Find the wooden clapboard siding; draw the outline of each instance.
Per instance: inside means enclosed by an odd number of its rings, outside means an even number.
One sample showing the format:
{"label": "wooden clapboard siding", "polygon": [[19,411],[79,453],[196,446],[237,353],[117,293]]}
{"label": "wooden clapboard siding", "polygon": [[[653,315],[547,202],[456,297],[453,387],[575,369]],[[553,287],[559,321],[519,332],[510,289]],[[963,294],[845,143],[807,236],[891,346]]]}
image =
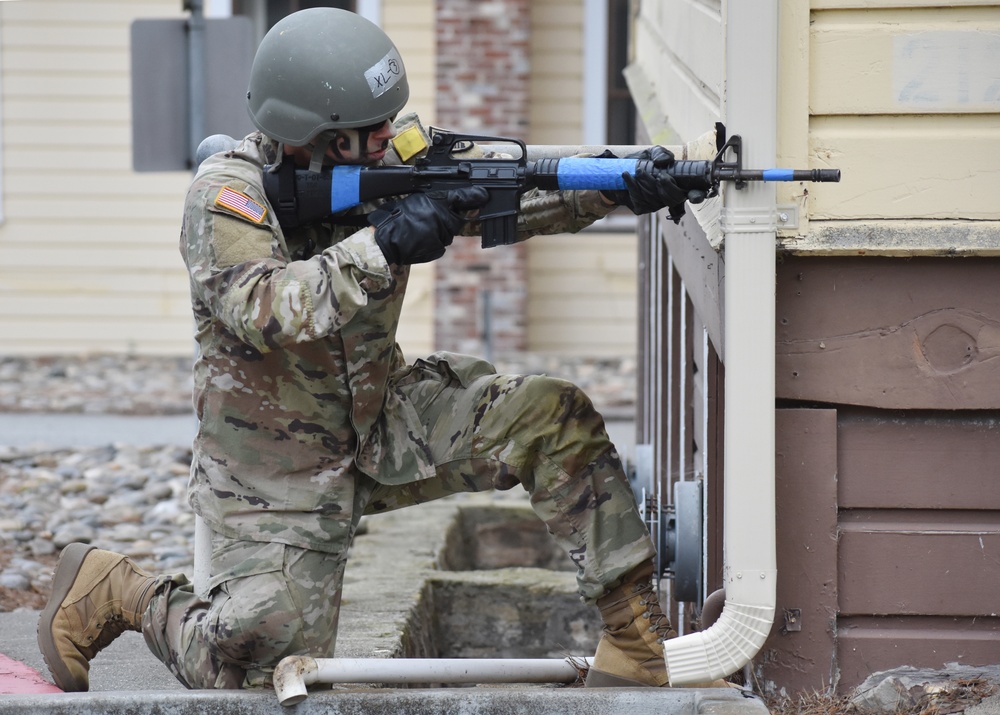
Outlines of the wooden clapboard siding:
{"label": "wooden clapboard siding", "polygon": [[1000,417],[991,412],[966,414],[936,413],[913,417],[901,412],[879,413],[855,414],[840,424],[841,441],[850,448],[841,452],[838,472],[839,504],[844,509],[991,510],[1000,511]]}
{"label": "wooden clapboard siding", "polygon": [[[192,350],[192,332],[186,275],[177,246],[184,193],[191,176],[185,172],[135,173],[131,169],[130,25],[133,19],[183,17],[179,1],[125,0],[118,2],[37,1],[29,3],[3,3],[0,7],[2,52],[4,221],[0,228],[0,331],[3,353],[114,351],[185,354]],[[411,89],[410,107],[433,123],[433,4],[420,0],[387,0],[383,18],[406,59]],[[414,268],[399,338],[406,350],[420,354],[432,350],[432,267]]]}
{"label": "wooden clapboard siding", "polygon": [[0,227],[0,330],[3,353],[122,351],[187,354],[191,351],[192,335],[186,274],[176,246],[183,198],[190,177],[183,173],[136,174],[131,170],[130,23],[138,17],[181,17],[180,3],[154,0],[88,3],[40,0],[29,3],[4,3],[0,9],[3,127],[3,223]]}
{"label": "wooden clapboard siding", "polygon": [[995,259],[979,258],[960,259],[928,258],[900,261],[884,258],[831,258],[820,260],[790,256],[778,265],[776,388],[779,398],[862,405],[890,409],[988,409],[1000,407],[1000,296],[994,288],[1000,278],[1000,264]]}
{"label": "wooden clapboard siding", "polygon": [[528,339],[530,350],[537,352],[587,356],[630,356],[634,354],[636,339],[635,317],[636,295],[635,267],[636,241],[634,234],[609,233],[589,231],[581,234],[540,237],[532,239],[528,263]]}
{"label": "wooden clapboard siding", "polygon": [[[1000,169],[993,157],[1000,155],[1000,114],[971,113],[967,115],[861,116],[826,116],[813,118],[810,148],[816,166],[841,168],[844,179],[839,183],[809,188],[811,220],[886,219],[962,219],[998,221],[1000,214],[992,188],[1000,184]],[[913,240],[920,241],[918,227]]]}
{"label": "wooden clapboard siding", "polygon": [[[426,0],[384,0],[382,11],[382,27],[393,40],[404,60],[410,91],[410,98],[404,111],[415,111],[427,127],[435,124],[436,58],[434,3]],[[433,283],[435,272],[434,264],[423,264],[412,268],[397,335],[397,339],[405,355],[412,358],[434,351],[434,315],[435,311]]]}
{"label": "wooden clapboard siding", "polygon": [[[778,419],[778,480],[781,485],[790,463],[780,458],[789,440],[807,453],[836,447],[836,479],[821,469],[808,469],[805,478],[816,484],[797,508],[806,509],[815,502],[837,508],[835,656],[839,691],[848,692],[872,672],[905,665],[941,667],[950,662],[984,664],[996,659],[990,648],[1000,630],[993,594],[1000,575],[1000,432],[997,351],[1000,306],[992,289],[1000,273],[997,259],[784,257],[778,264],[776,386],[778,397],[803,404],[829,403],[837,415],[836,432],[813,444],[799,436],[800,424]],[[804,682],[794,663],[765,664],[764,671],[780,687],[818,687]],[[771,635],[778,648],[806,640],[795,634]],[[810,553],[812,574],[829,567],[830,558]],[[779,553],[779,574],[797,568],[794,556]],[[803,629],[811,618],[826,618],[809,605],[803,613]],[[817,499],[823,488],[836,492]],[[779,505],[780,524],[786,509]]]}
{"label": "wooden clapboard siding", "polygon": [[543,0],[532,2],[530,8],[531,37],[530,44],[529,108],[528,112],[529,130],[528,142],[534,144],[579,144],[582,140],[582,113],[583,93],[589,84],[604,82],[604,78],[588,78],[583,76],[583,3],[573,0]]}
{"label": "wooden clapboard siding", "polygon": [[775,621],[770,635],[761,650],[761,676],[767,689],[783,688],[790,692],[824,691],[836,678],[835,646],[838,582],[837,559],[838,510],[837,505],[837,411],[832,409],[778,409],[776,413],[776,544],[778,563]]}
{"label": "wooden clapboard siding", "polygon": [[843,615],[864,614],[983,616],[994,611],[993,590],[1000,579],[1000,565],[995,561],[1000,550],[1000,521],[995,513],[912,515],[913,519],[893,518],[892,514],[869,515],[863,512],[852,516],[860,521],[841,520],[840,557],[843,567],[840,590],[840,610]]}
{"label": "wooden clapboard siding", "polygon": [[994,604],[995,585],[1000,577],[1000,472],[997,468],[1000,421],[991,413],[914,413],[841,408],[835,409],[780,409],[776,412],[778,568],[777,616],[770,637],[762,649],[760,671],[765,687],[781,687],[793,692],[821,690],[834,683],[845,693],[873,672],[905,665],[940,667],[949,662],[980,664],[993,662],[1000,623]]}
{"label": "wooden clapboard siding", "polygon": [[670,144],[670,139],[692,140],[710,129],[718,119],[722,89],[724,57],[720,0],[665,0],[657,3],[642,3],[638,17],[633,25],[635,36],[635,62],[631,69],[629,85],[653,141]]}
{"label": "wooden clapboard siding", "polygon": [[1000,472],[997,467],[1000,422],[994,412],[891,412],[844,408],[838,414],[839,590],[838,594],[837,651],[842,691],[855,686],[872,672],[904,665],[938,668],[953,662],[976,665],[995,662],[1000,626],[994,595],[1000,576]]}
{"label": "wooden clapboard siding", "polygon": [[997,468],[1000,421],[991,413],[910,413],[846,408],[777,410],[776,489],[778,568],[777,613],[770,637],[761,650],[760,673],[765,687],[805,693],[835,684],[846,693],[873,672],[905,665],[938,668],[949,662],[980,664],[993,662],[1000,625],[994,602],[995,585],[1000,577],[1000,472]]}
{"label": "wooden clapboard siding", "polygon": [[1000,87],[1000,68],[991,67],[989,62],[997,57],[995,44],[1000,41],[1000,18],[995,7],[954,7],[949,10],[944,25],[940,8],[912,9],[904,13],[892,8],[868,9],[863,13],[847,11],[816,13],[811,32],[811,43],[813,75],[810,84],[810,108],[815,115],[846,114],[850,115],[951,114],[998,113],[996,92]]}
{"label": "wooden clapboard siding", "polygon": [[977,665],[996,663],[996,645],[1000,638],[1000,619],[992,616],[964,617],[915,616],[911,617],[846,617],[839,619],[836,646],[840,682],[858,685],[874,672],[878,672],[904,664],[919,668],[941,668],[947,663]]}
{"label": "wooden clapboard siding", "polygon": [[[838,9],[866,10],[888,8],[899,8],[903,9],[918,8],[938,8],[944,6],[940,0],[811,0],[811,6],[815,9],[823,9],[827,10]],[[991,7],[996,5],[996,0],[954,0],[947,3],[946,7],[975,7],[982,6]]]}
{"label": "wooden clapboard siding", "polygon": [[[870,222],[904,219],[943,219],[1000,220],[1000,211],[989,187],[1000,184],[1000,166],[989,158],[1000,154],[1000,16],[995,2],[950,3],[948,9],[931,2],[857,2],[814,0],[810,17],[808,103],[810,120],[808,155],[814,167],[841,167],[844,176],[839,184],[808,186],[808,200],[801,189],[786,189],[782,195],[808,206],[808,220],[849,220]],[[914,248],[921,245],[920,228],[911,231]]]}
{"label": "wooden clapboard siding", "polygon": [[[589,356],[633,356],[636,344],[636,235],[587,231],[583,234],[537,237],[528,242],[528,287],[527,341],[529,352]],[[582,142],[583,93],[606,79],[583,76],[583,4],[575,0],[545,0],[531,3],[531,70],[529,82],[529,144],[573,145]]]}
{"label": "wooden clapboard siding", "polygon": [[[772,634],[754,663],[762,687],[775,692],[851,691],[873,672],[898,667],[994,663],[1000,628],[994,593],[1000,578],[1000,419],[1000,309],[995,288],[1000,277],[1000,208],[992,194],[1000,172],[1000,16],[997,1],[881,0],[780,0],[778,149],[780,166],[842,169],[842,183],[779,185],[778,204],[798,225],[781,231],[777,271],[776,416],[778,607]],[[679,10],[707,7],[709,2],[677,0],[644,5],[636,24],[636,61],[629,78],[647,132],[655,138],[688,126],[711,96],[689,36],[679,34],[678,25],[709,49],[721,47],[724,28],[676,21]],[[687,222],[662,232],[676,274],[651,252],[644,286],[681,278],[695,311],[719,348],[725,246],[719,256]],[[657,401],[658,373],[645,369],[639,391],[644,419],[638,428],[661,453],[673,438],[652,429],[676,407]],[[652,301],[642,323],[653,335],[668,328],[660,306]],[[665,347],[646,341],[640,368],[665,360]],[[720,538],[721,518],[711,513],[707,541]],[[685,384],[672,374],[674,391]]]}

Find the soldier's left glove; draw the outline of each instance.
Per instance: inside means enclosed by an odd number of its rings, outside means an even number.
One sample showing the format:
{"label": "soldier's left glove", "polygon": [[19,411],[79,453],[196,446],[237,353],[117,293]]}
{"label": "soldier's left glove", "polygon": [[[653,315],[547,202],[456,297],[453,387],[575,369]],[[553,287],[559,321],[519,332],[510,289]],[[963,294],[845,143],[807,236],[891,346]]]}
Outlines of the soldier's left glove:
{"label": "soldier's left glove", "polygon": [[614,202],[627,207],[636,215],[651,213],[666,208],[673,222],[678,224],[685,211],[685,202],[700,203],[705,197],[705,192],[700,190],[687,190],[679,186],[669,170],[675,162],[674,154],[661,146],[654,146],[625,158],[643,160],[652,162],[653,170],[638,167],[633,174],[625,173],[622,177],[628,190],[608,191],[603,193]]}

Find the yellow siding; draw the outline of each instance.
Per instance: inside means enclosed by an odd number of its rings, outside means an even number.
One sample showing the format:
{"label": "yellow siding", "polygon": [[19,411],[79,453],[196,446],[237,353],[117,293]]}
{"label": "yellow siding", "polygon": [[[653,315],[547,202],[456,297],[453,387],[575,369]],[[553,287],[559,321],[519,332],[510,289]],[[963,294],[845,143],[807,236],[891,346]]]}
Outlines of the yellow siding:
{"label": "yellow siding", "polygon": [[897,8],[940,7],[944,6],[949,7],[975,6],[990,7],[996,5],[995,0],[957,0],[945,3],[940,0],[812,0],[812,9],[880,9]]}
{"label": "yellow siding", "polygon": [[864,114],[997,113],[1000,92],[1000,13],[996,8],[955,8],[943,13],[940,9],[884,10],[860,13],[848,11],[816,13],[812,28],[812,68],[810,106],[814,114]]}
{"label": "yellow siding", "polygon": [[0,351],[6,354],[96,351],[133,351],[143,353],[186,354],[192,351],[192,332],[186,275],[176,247],[181,207],[189,177],[186,173],[136,174],[131,170],[130,79],[129,33],[131,20],[141,17],[180,17],[180,2],[166,1],[89,2],[37,0],[0,5],[3,129],[3,222],[0,227]]}
{"label": "yellow siding", "polygon": [[[426,0],[383,0],[382,26],[397,46],[404,60],[411,96],[405,111],[416,111],[427,126],[435,123],[436,69],[436,49],[434,19],[434,3]],[[412,268],[397,338],[405,355],[411,358],[428,354],[434,350],[434,264],[423,264]]]}
{"label": "yellow siding", "polygon": [[[585,233],[581,235],[539,236],[528,242],[528,349],[532,352],[580,356],[634,356],[636,343],[636,238],[632,234]],[[584,77],[584,25],[583,4],[577,0],[537,0],[531,4],[530,144],[579,145],[583,135],[583,94],[606,82],[604,77]]]}
{"label": "yellow siding", "polygon": [[[3,192],[0,234],[0,354],[20,354],[125,351],[153,354],[189,354],[193,348],[187,278],[176,246],[183,199],[190,177],[186,172],[136,173],[131,170],[130,26],[133,19],[184,17],[178,0],[125,0],[83,3],[76,0],[0,3]],[[603,248],[606,234],[594,234],[573,247],[593,259],[565,272],[565,258],[552,248],[581,240],[570,236],[536,240],[531,243],[529,342],[534,351],[629,355],[634,349],[634,271],[634,240],[616,241],[612,249]],[[532,3],[530,143],[576,144],[582,137],[581,99],[588,85],[604,78],[583,78],[583,9],[579,0],[542,0]],[[429,124],[434,123],[435,68],[434,3],[427,0],[383,0],[383,24],[405,58],[411,89],[410,106]],[[399,337],[406,354],[419,355],[433,350],[433,265],[414,267]],[[612,338],[595,347],[594,330]]]}
{"label": "yellow siding", "polygon": [[840,184],[811,187],[809,211],[812,220],[955,219],[1000,220],[995,188],[1000,182],[1000,100],[1000,3],[953,3],[948,9],[917,1],[868,3],[827,0],[814,0],[809,29],[809,153],[813,166],[838,166],[844,173]]}
{"label": "yellow siding", "polygon": [[[1000,185],[1000,166],[992,158],[1000,155],[1000,4],[994,0],[968,0],[950,3],[927,0],[780,0],[778,153],[781,166],[843,169],[840,184],[783,184],[778,187],[778,206],[797,207],[798,228],[780,232],[793,250],[837,251],[823,236],[846,235],[853,229],[876,237],[878,222],[906,220],[914,252],[940,250],[940,246],[922,243],[921,234],[941,220],[973,220],[978,242],[1000,218],[994,187]],[[667,0],[643,4],[634,25],[636,61],[629,78],[645,124],[657,141],[672,138],[690,139],[695,129],[704,127],[721,100],[724,27],[721,22],[727,0]],[[971,243],[954,250],[982,250]],[[883,250],[873,242],[872,252]]]}
{"label": "yellow siding", "polygon": [[634,355],[636,347],[637,271],[637,240],[635,234],[588,231],[578,235],[542,236],[532,239],[529,257],[529,284],[528,340],[530,350],[538,353],[602,357]]}
{"label": "yellow siding", "polygon": [[[587,79],[583,77],[583,16],[582,3],[577,0],[538,0],[531,4],[530,80],[529,95],[529,144],[579,144],[582,140],[582,96]],[[603,82],[602,77],[589,80]]]}
{"label": "yellow siding", "polygon": [[996,157],[1000,156],[1000,122],[995,115],[954,115],[931,118],[924,116],[812,117],[811,146],[813,154],[843,171],[843,181],[809,190],[814,200],[811,210],[812,219],[947,219],[1000,220],[1000,210],[996,198],[1000,175]]}
{"label": "yellow siding", "polygon": [[[185,172],[136,173],[131,170],[130,25],[135,18],[184,17],[177,0],[126,0],[107,2],[36,0],[29,3],[0,3],[3,130],[3,220],[0,236],[0,353],[13,354],[125,351],[164,354],[190,354],[193,344],[187,281],[177,244],[183,196],[191,176]],[[432,123],[434,103],[433,4],[422,0],[386,0],[383,18],[406,59],[411,88],[410,108]],[[433,333],[432,268],[415,268],[400,339],[406,349],[419,353],[431,350]]]}
{"label": "yellow siding", "polygon": [[[642,113],[641,119],[655,141],[666,144],[690,141],[710,130],[718,119],[724,57],[719,3],[712,0],[664,0],[656,3],[642,3],[640,13],[633,26],[635,35],[635,66],[643,76],[641,82],[648,87],[649,96],[635,97]],[[634,92],[636,83],[629,80]]]}

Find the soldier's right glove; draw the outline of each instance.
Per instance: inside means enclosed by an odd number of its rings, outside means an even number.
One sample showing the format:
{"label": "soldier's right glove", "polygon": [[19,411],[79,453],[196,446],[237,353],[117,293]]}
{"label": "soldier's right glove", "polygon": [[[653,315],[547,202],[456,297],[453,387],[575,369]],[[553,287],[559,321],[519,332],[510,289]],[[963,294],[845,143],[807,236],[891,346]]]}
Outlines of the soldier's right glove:
{"label": "soldier's right glove", "polygon": [[468,211],[484,206],[489,198],[488,190],[482,187],[474,186],[453,190],[411,194],[397,203],[387,204],[370,214],[369,221],[375,228],[375,239],[388,263],[399,265],[408,265],[433,261],[441,257],[468,220]]}

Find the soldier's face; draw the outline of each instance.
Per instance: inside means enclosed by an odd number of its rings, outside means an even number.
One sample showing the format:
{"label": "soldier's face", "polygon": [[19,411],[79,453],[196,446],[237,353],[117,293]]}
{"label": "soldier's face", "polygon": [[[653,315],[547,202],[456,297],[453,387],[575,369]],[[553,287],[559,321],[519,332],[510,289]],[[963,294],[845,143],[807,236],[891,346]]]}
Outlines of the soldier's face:
{"label": "soldier's face", "polygon": [[367,165],[376,164],[384,157],[389,145],[389,140],[394,136],[395,131],[391,120],[386,120],[378,124],[352,129],[341,129],[337,131],[335,139],[331,142],[327,150],[326,157],[334,164],[360,164]]}

